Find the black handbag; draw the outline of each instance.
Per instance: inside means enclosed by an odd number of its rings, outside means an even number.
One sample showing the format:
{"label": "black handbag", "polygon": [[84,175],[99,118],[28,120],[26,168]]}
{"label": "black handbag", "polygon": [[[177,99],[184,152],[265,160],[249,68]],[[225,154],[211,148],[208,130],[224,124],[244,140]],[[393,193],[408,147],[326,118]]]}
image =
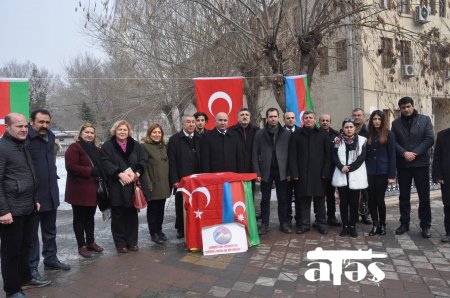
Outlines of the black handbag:
{"label": "black handbag", "polygon": [[109,208],[110,208],[109,195],[108,189],[104,180],[100,177],[96,177],[97,183],[97,204],[100,210],[103,211]]}

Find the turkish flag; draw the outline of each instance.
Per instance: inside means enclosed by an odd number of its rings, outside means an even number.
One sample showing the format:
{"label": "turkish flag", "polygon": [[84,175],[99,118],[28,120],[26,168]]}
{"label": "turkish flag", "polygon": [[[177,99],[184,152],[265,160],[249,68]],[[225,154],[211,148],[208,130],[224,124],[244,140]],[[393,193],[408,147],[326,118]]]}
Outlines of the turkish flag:
{"label": "turkish flag", "polygon": [[235,125],[238,121],[237,113],[243,106],[243,97],[244,77],[224,77],[222,78],[194,78],[195,86],[197,111],[203,112],[207,114],[209,121],[206,125],[206,129],[212,129],[215,127],[215,123],[214,119],[216,114],[220,112],[225,112],[229,117],[229,126]]}

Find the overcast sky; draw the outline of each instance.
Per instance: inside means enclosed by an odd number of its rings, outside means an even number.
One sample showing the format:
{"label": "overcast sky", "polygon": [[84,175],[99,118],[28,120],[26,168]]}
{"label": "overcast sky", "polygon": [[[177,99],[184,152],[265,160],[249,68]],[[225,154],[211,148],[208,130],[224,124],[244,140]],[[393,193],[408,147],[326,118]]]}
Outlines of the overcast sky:
{"label": "overcast sky", "polygon": [[[79,54],[87,53],[100,58],[104,57],[100,48],[92,43],[92,40],[83,34],[84,16],[80,11],[75,12],[75,8],[80,1],[68,0],[0,0],[0,66],[7,62],[15,60],[21,63],[29,60],[40,67],[44,67],[53,73],[63,75],[64,64]],[[87,1],[81,0],[82,5]]]}

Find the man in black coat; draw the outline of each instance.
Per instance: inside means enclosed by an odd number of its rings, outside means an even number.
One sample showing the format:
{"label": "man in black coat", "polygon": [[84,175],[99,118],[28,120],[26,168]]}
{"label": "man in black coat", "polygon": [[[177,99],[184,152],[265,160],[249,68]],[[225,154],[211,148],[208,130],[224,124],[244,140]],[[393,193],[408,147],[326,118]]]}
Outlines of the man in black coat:
{"label": "man in black coat", "polygon": [[[300,214],[300,221],[297,221],[297,233],[301,234],[310,230],[310,223],[311,201],[314,200],[314,210],[319,233],[323,234],[327,234],[325,201],[324,197],[325,193],[324,187],[325,179],[329,177],[331,160],[330,147],[328,136],[321,130],[315,126],[315,114],[311,111],[305,111],[303,115],[303,127],[293,134],[289,146],[289,166],[292,179],[297,183],[295,196],[296,214]],[[297,205],[302,207],[297,209]]]}
{"label": "man in black coat", "polygon": [[[176,191],[178,184],[183,177],[188,176],[192,174],[199,173],[200,165],[199,159],[200,155],[200,137],[196,131],[195,120],[194,116],[188,115],[184,115],[182,118],[182,130],[178,133],[170,137],[168,144],[169,172],[169,181],[174,190]],[[182,192],[175,192],[175,207],[176,214],[175,227],[177,230],[177,238],[184,238],[183,199]]]}
{"label": "man in black coat", "polygon": [[1,265],[4,289],[7,297],[26,297],[21,288],[41,287],[51,283],[47,281],[33,278],[29,265],[29,255],[32,239],[34,221],[33,216],[34,212],[40,208],[37,195],[38,183],[29,152],[24,144],[28,133],[28,127],[25,116],[17,113],[12,113],[5,116],[6,132],[0,140],[0,226],[1,248]]}
{"label": "man in black coat", "polygon": [[450,153],[450,128],[443,130],[437,134],[436,142],[434,152],[432,171],[433,180],[437,183],[440,183],[443,203],[444,207],[444,225],[446,234],[441,238],[441,242],[450,242]]}
{"label": "man in black coat", "polygon": [[[327,210],[327,221],[328,225],[335,226],[341,226],[341,223],[337,219],[335,214],[336,212],[335,187],[331,183],[332,178],[335,167],[331,161],[330,169],[330,173],[327,179],[325,179],[325,190]],[[331,116],[328,114],[322,114],[319,118],[319,123],[322,130],[328,137],[330,144],[330,160],[332,160],[331,155],[333,151],[335,138],[339,136],[339,132],[335,130],[331,127]]]}
{"label": "man in black coat", "polygon": [[261,183],[261,191],[262,195],[261,202],[261,223],[259,231],[259,235],[265,235],[269,230],[270,208],[270,201],[273,181],[275,183],[278,205],[278,217],[280,225],[280,230],[285,233],[292,233],[292,229],[289,226],[287,218],[286,196],[288,151],[288,147],[291,133],[282,128],[279,122],[279,111],[275,108],[269,108],[266,112],[267,123],[265,127],[257,132],[255,136],[252,159],[253,159],[253,168],[257,175],[257,181]]}
{"label": "man in black coat", "polygon": [[208,116],[203,112],[197,112],[193,115],[195,118],[195,120],[196,132],[201,136],[206,132],[208,131],[205,127],[208,122]]}
{"label": "man in black coat", "polygon": [[[287,184],[286,195],[287,217],[289,226],[292,228],[292,218],[293,220],[292,211],[292,205],[293,197],[295,201],[295,195],[294,191],[295,187],[295,183],[292,179],[288,179]],[[295,113],[291,112],[286,112],[284,115],[284,121],[285,125],[283,128],[288,131],[288,132],[293,133],[299,128],[296,124],[296,117]],[[296,214],[296,220],[297,222],[297,216],[299,221],[300,214]],[[301,207],[300,206],[296,206],[296,210]]]}
{"label": "man in black coat", "polygon": [[225,112],[220,112],[215,116],[216,128],[205,133],[202,137],[200,143],[200,147],[201,153],[200,157],[201,163],[201,172],[205,173],[228,172],[235,172],[242,173],[244,166],[243,158],[240,152],[239,137],[234,131],[227,129],[228,125],[228,116]]}
{"label": "man in black coat", "polygon": [[38,234],[39,224],[41,229],[42,244],[42,255],[44,258],[44,266],[46,269],[59,270],[70,270],[70,266],[59,261],[57,254],[56,234],[57,232],[56,225],[57,209],[60,204],[59,199],[58,179],[55,158],[54,145],[55,147],[55,135],[50,131],[51,119],[50,112],[44,109],[39,109],[32,112],[30,122],[26,143],[31,155],[36,173],[39,183],[38,196],[41,206],[40,210],[35,217],[36,221],[33,236],[33,242],[30,254],[30,266],[32,274],[35,278],[40,279],[40,275],[37,269],[39,264],[40,256],[40,246]]}
{"label": "man in black coat", "polygon": [[410,214],[411,208],[410,197],[412,181],[414,179],[419,199],[419,212],[420,226],[422,230],[422,235],[425,239],[431,237],[430,229],[431,225],[430,188],[429,180],[430,150],[434,143],[434,132],[430,117],[420,114],[415,110],[413,98],[408,97],[404,97],[399,100],[398,104],[402,116],[393,121],[392,126],[392,131],[395,135],[396,143],[398,184],[400,189],[399,201],[400,209],[400,226],[396,231],[397,236],[409,231]]}

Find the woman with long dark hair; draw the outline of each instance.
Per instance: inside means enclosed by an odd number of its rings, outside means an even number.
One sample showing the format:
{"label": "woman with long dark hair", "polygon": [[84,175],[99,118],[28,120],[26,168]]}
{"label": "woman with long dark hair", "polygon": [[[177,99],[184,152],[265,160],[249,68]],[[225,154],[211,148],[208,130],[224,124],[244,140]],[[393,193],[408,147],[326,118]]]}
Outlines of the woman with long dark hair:
{"label": "woman with long dark hair", "polygon": [[368,177],[369,210],[373,221],[373,228],[369,233],[370,237],[377,234],[382,235],[386,235],[386,216],[385,193],[388,184],[394,184],[396,175],[396,159],[395,138],[393,133],[388,130],[385,115],[381,110],[374,110],[371,114],[368,126],[368,140],[366,162]]}
{"label": "woman with long dark hair", "polygon": [[142,186],[142,188],[148,200],[149,195],[145,179],[142,178],[147,162],[146,156],[138,142],[131,137],[132,133],[131,125],[125,120],[116,121],[111,129],[112,137],[103,144],[102,149],[102,168],[107,177],[107,182],[111,205],[111,230],[116,248],[119,253],[126,253],[129,251],[138,251],[138,211],[134,206],[132,200],[134,192],[134,181],[139,180]]}
{"label": "woman with long dark hair", "polygon": [[358,236],[355,226],[358,216],[358,209],[361,190],[367,188],[368,184],[367,179],[367,175],[365,163],[367,138],[355,134],[355,125],[352,118],[345,118],[342,124],[342,135],[335,139],[335,147],[333,156],[333,160],[336,167],[332,179],[332,185],[338,188],[340,200],[340,210],[343,227],[340,236],[344,236],[349,235],[354,238]]}
{"label": "woman with long dark hair", "polygon": [[96,138],[95,127],[90,123],[86,123],[81,126],[75,142],[69,146],[65,154],[65,164],[67,172],[67,178],[65,194],[65,201],[72,205],[73,215],[73,227],[78,246],[78,251],[80,255],[86,258],[92,257],[91,251],[98,252],[102,252],[103,248],[96,244],[94,237],[94,229],[95,223],[94,218],[97,206],[97,178],[102,178],[100,150],[96,144]]}
{"label": "woman with long dark hair", "polygon": [[169,180],[169,165],[167,153],[167,148],[164,142],[164,133],[162,127],[158,124],[153,124],[148,127],[146,136],[143,140],[142,148],[148,159],[148,164],[145,169],[144,176],[151,194],[148,202],[147,215],[147,220],[152,241],[158,244],[161,244],[168,239],[162,229],[164,215],[165,201],[171,194]]}

